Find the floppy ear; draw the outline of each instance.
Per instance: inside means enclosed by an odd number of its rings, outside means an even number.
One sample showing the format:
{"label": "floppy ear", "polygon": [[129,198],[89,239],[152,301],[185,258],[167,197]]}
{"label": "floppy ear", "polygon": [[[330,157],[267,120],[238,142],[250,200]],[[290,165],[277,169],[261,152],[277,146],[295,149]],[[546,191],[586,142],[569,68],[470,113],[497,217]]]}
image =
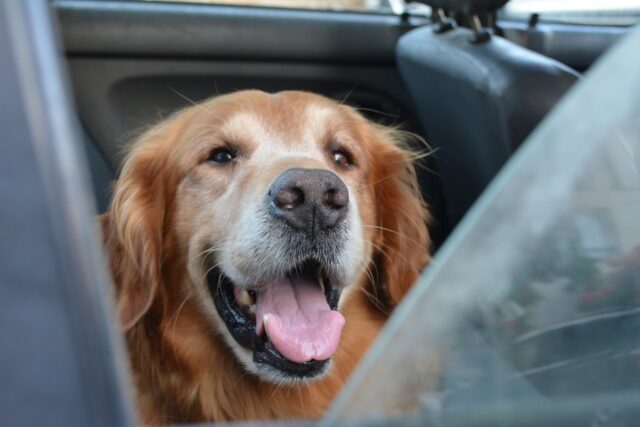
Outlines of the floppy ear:
{"label": "floppy ear", "polygon": [[126,331],[138,322],[151,306],[158,289],[161,278],[163,236],[167,199],[162,165],[163,161],[160,157],[158,143],[153,139],[159,137],[156,131],[145,135],[137,142],[124,164],[119,180],[115,183],[113,199],[107,212],[100,219],[102,224],[104,238],[116,287],[117,309],[122,328]]}
{"label": "floppy ear", "polygon": [[415,281],[430,259],[429,251],[431,242],[427,229],[429,215],[418,185],[414,164],[416,154],[405,146],[403,133],[389,128],[376,127],[376,143],[372,154],[375,174],[373,182],[379,232],[375,257],[378,290],[374,293],[382,292],[386,298],[386,305],[392,307],[399,303]]}

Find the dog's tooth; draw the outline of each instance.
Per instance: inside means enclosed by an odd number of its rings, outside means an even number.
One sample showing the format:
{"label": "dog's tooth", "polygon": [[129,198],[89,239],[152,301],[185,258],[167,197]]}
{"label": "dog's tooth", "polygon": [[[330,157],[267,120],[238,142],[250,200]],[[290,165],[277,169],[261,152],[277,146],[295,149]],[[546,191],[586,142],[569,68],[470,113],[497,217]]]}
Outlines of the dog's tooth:
{"label": "dog's tooth", "polygon": [[253,299],[249,293],[248,291],[243,289],[240,293],[239,298],[239,302],[242,304],[250,306],[254,303]]}
{"label": "dog's tooth", "polygon": [[255,315],[256,313],[256,308],[255,303],[254,305],[250,305],[248,310],[250,314]]}
{"label": "dog's tooth", "polygon": [[323,291],[325,290],[324,279],[322,275],[322,274],[319,273],[318,276],[318,282],[320,286]]}

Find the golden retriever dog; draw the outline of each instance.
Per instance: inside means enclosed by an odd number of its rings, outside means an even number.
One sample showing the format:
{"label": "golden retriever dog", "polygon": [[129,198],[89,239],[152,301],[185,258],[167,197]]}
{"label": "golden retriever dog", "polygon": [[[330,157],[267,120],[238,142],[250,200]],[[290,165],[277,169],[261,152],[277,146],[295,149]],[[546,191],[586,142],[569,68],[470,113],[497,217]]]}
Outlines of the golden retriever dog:
{"label": "golden retriever dog", "polygon": [[401,300],[428,261],[427,211],[419,192],[412,162],[415,156],[407,149],[401,132],[373,124],[354,109],[317,95],[301,92],[266,93],[258,91],[244,91],[215,98],[179,112],[146,132],[133,144],[114,189],[113,201],[101,220],[116,290],[118,316],[125,334],[136,388],[137,405],[143,422],[153,424],[211,421],[314,418],[321,416],[383,326],[392,308]]}

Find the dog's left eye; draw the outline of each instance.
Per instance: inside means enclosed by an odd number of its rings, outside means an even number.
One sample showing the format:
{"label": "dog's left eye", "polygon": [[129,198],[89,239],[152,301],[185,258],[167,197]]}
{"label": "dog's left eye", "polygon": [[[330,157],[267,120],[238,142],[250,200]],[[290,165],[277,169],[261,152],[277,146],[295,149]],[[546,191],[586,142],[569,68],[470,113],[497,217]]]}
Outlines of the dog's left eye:
{"label": "dog's left eye", "polygon": [[353,160],[350,154],[350,153],[347,152],[343,150],[337,149],[339,150],[333,150],[331,154],[333,160],[336,164],[340,166],[345,167],[353,165]]}
{"label": "dog's left eye", "polygon": [[222,164],[231,162],[236,156],[233,152],[226,148],[220,147],[222,148],[217,148],[212,151],[207,161],[218,163],[222,163]]}

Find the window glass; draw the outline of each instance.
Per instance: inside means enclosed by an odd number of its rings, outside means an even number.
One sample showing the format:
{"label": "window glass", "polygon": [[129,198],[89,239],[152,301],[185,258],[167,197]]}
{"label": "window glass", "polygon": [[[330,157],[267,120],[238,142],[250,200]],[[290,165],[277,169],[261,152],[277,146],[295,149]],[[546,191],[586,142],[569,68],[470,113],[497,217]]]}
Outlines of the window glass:
{"label": "window glass", "polygon": [[518,0],[511,0],[504,8],[502,16],[510,18],[522,18],[526,19],[533,13],[539,14],[541,20],[583,24],[602,25],[614,25],[627,26],[640,22],[640,0]]}
{"label": "window glass", "polygon": [[402,0],[304,0],[145,0],[148,1],[164,1],[190,3],[230,5],[267,7],[285,8],[348,11],[376,12],[391,13],[394,9],[391,7],[397,7],[397,3],[402,3]]}
{"label": "window glass", "polygon": [[329,413],[324,426],[335,425],[344,417],[387,418],[410,412],[412,417],[395,418],[392,425],[461,426],[560,426],[629,427],[639,425],[640,403],[640,96],[640,27],[604,56],[540,125],[496,178],[433,260],[423,277],[390,319],[375,345],[360,365]]}

